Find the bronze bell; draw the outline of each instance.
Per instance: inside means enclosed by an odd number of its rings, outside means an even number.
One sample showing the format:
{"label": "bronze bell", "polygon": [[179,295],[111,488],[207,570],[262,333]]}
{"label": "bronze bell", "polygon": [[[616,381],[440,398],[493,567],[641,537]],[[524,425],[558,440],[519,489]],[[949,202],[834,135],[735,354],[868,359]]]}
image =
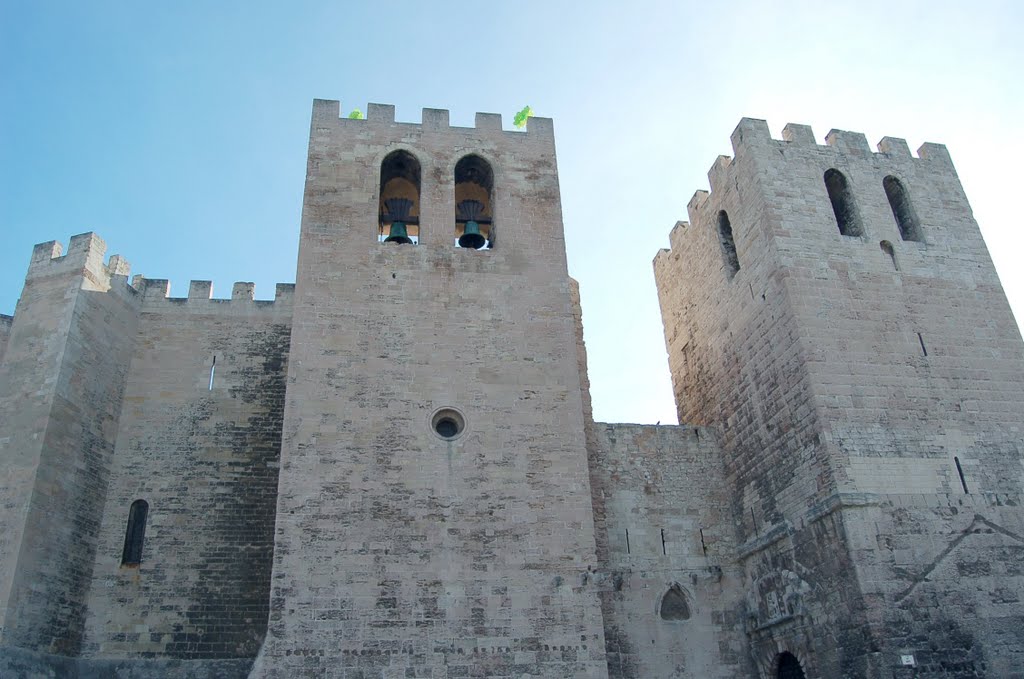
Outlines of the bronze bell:
{"label": "bronze bell", "polygon": [[458,242],[460,246],[464,248],[479,249],[485,245],[486,240],[480,231],[477,221],[468,221],[465,226],[464,233],[459,237]]}
{"label": "bronze bell", "polygon": [[411,244],[413,241],[409,238],[405,221],[408,217],[413,203],[411,200],[402,198],[393,198],[385,200],[385,204],[391,224],[389,231],[389,235],[384,242],[392,242],[402,244]]}
{"label": "bronze bell", "polygon": [[478,201],[472,200],[464,200],[458,204],[459,213],[466,221],[463,234],[459,237],[458,241],[459,247],[474,249],[479,249],[486,244],[486,240],[480,231],[479,224],[476,219],[480,217],[483,211],[483,204]]}
{"label": "bronze bell", "polygon": [[409,238],[405,223],[396,221],[391,224],[388,237],[386,238],[384,242],[392,242],[402,244],[411,244],[413,241]]}

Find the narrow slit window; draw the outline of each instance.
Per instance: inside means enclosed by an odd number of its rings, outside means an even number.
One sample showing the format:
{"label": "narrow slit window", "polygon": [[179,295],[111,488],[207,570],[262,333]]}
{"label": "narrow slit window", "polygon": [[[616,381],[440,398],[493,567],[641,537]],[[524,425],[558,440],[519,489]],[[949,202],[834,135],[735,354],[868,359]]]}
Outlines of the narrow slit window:
{"label": "narrow slit window", "polygon": [[380,172],[380,183],[378,237],[379,242],[391,244],[418,244],[420,235],[419,226],[421,181],[421,170],[419,161],[408,151],[398,150],[389,154],[382,162]]}
{"label": "narrow slit window", "polygon": [[922,241],[920,225],[907,191],[902,182],[897,178],[891,175],[885,177],[883,181],[883,187],[899,229],[901,237],[904,241]]}
{"label": "narrow slit window", "polygon": [[718,213],[718,233],[723,259],[730,279],[739,271],[740,266],[734,240],[732,227],[727,212],[723,210]]}
{"label": "narrow slit window", "polygon": [[663,550],[663,555],[667,555],[667,549],[666,544],[665,533],[664,529],[661,529],[661,542]]}
{"label": "narrow slit window", "polygon": [[625,535],[627,554],[631,554],[630,544],[629,533],[628,529],[625,529]]}
{"label": "narrow slit window", "polygon": [[958,457],[954,457],[954,461],[962,488],[965,494],[971,494],[966,483],[965,476],[962,468],[961,463]]}
{"label": "narrow slit window", "polygon": [[208,390],[212,391],[214,385],[216,365],[216,357],[214,354],[211,366],[209,377],[209,381]]}
{"label": "narrow slit window", "polygon": [[824,174],[824,181],[837,223],[841,235],[858,237],[863,234],[858,211],[846,177],[839,171],[833,168],[828,170]]}
{"label": "narrow slit window", "polygon": [[917,333],[917,338],[918,336],[920,346],[924,357],[928,357],[928,352],[921,333]]}
{"label": "narrow slit window", "polygon": [[142,499],[134,501],[130,508],[121,562],[123,566],[138,566],[142,560],[143,546],[148,510],[148,503]]}
{"label": "narrow slit window", "polygon": [[493,249],[495,241],[495,229],[493,214],[493,199],[494,177],[491,167],[484,159],[476,155],[466,155],[454,167],[454,186],[456,213],[455,218],[455,247],[477,250]]}

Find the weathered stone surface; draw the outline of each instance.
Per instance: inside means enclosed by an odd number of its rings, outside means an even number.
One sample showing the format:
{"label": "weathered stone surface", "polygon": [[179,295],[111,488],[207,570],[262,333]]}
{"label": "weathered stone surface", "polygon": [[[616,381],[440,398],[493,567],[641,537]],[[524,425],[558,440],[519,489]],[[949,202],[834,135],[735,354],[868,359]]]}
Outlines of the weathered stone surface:
{"label": "weathered stone surface", "polygon": [[[167,285],[149,280],[145,283],[130,371],[128,375],[89,600],[85,657],[143,654],[181,658],[230,658],[255,656],[266,628],[285,383],[291,324],[291,303],[288,291],[275,302],[209,299],[209,290],[188,300],[162,297]],[[142,563],[135,567],[120,564],[129,508],[139,498],[149,505]]]}
{"label": "weathered stone surface", "polygon": [[13,316],[8,316],[0,313],[0,362],[2,362],[6,348],[13,320]]}
{"label": "weathered stone surface", "polygon": [[[610,676],[626,678],[665,677],[748,677],[753,670],[743,636],[744,602],[741,593],[742,574],[735,564],[735,537],[728,498],[724,492],[717,434],[709,427],[593,424],[595,445],[589,454],[601,569],[596,577],[601,589]],[[685,601],[685,613],[669,614],[665,607],[665,596]]]}
{"label": "weathered stone surface", "polygon": [[[528,133],[503,132],[491,117],[480,117],[476,129],[429,127],[391,122],[392,109],[371,109],[365,122],[337,118],[337,102],[317,102],[314,112],[303,215],[278,504],[270,630],[253,675],[285,677],[304,672],[357,676],[423,676],[606,677],[599,590],[583,577],[596,568],[579,368],[574,347],[575,318],[566,266],[553,136],[544,120],[531,121]],[[377,242],[382,161],[399,148],[420,163],[419,242],[416,246]],[[477,251],[455,247],[454,167],[469,153],[483,158],[494,172],[494,249]],[[431,414],[444,406],[460,410],[467,428],[456,440],[444,441],[430,429]]]}
{"label": "weathered stone surface", "polygon": [[[567,276],[552,123],[533,117],[526,133],[502,132],[500,116],[479,113],[474,128],[451,128],[446,111],[425,109],[422,125],[395,123],[393,106],[370,105],[367,120],[338,119],[339,102],[317,101],[313,110],[296,285],[280,285],[274,302],[255,301],[252,283],[236,282],[228,299],[213,299],[210,281],[191,281],[187,298],[168,298],[168,281],[138,277],[92,233],[36,246],[16,314],[0,321],[0,677],[339,677],[779,678],[781,659],[811,678],[1024,677],[1024,346],[946,150],[928,143],[914,157],[903,140],[885,137],[874,154],[861,134],[833,130],[820,146],[809,127],[790,124],[775,141],[762,121],[743,119],[733,135],[735,158],[719,157],[709,172],[710,192],[698,191],[654,264],[681,426],[593,423],[578,284]],[[140,500],[148,506],[141,561],[122,562],[129,511]],[[479,251],[453,247],[467,216],[466,199],[493,247]],[[380,233],[401,214],[417,244],[382,243]],[[381,196],[383,167],[400,180]]]}
{"label": "weathered stone surface", "polygon": [[[763,121],[744,119],[732,136],[736,157],[711,169],[712,193],[698,193],[690,203],[690,222],[672,230],[672,247],[654,260],[680,420],[720,425],[726,482],[739,532],[738,562],[746,574],[750,639],[755,659],[768,674],[780,651],[793,651],[810,676],[1008,676],[1020,671],[1023,585],[1013,566],[1021,551],[1021,416],[1024,409],[1024,346],[948,155],[939,145],[925,145],[914,159],[900,140],[884,139],[880,153],[871,153],[862,135],[833,131],[821,147],[804,126],[788,126],[784,142],[771,139]],[[903,240],[883,185],[894,176],[904,185],[916,215],[919,240]],[[850,203],[841,212],[857,221],[858,238],[840,234],[823,176],[834,169],[846,176]],[[729,215],[740,269],[730,277],[718,227],[722,210]],[[979,579],[980,568],[956,556],[963,548],[1005,575],[999,585]],[[937,580],[939,566],[959,569],[962,578]],[[916,670],[899,665],[903,654],[915,656]],[[993,524],[987,544],[974,530]]]}

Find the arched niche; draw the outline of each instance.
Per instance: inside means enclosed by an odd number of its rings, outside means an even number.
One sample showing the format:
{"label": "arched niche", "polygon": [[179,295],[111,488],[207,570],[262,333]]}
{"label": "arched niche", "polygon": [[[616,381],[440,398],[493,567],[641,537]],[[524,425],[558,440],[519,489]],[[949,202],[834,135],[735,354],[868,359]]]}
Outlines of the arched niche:
{"label": "arched niche", "polygon": [[682,588],[677,584],[673,584],[664,594],[659,604],[659,615],[662,620],[671,621],[682,621],[689,620],[691,616],[691,612],[688,600]]}
{"label": "arched niche", "polygon": [[419,226],[421,183],[421,169],[419,161],[410,152],[403,150],[395,150],[383,159],[380,170],[379,225],[378,238],[379,242],[404,244],[409,243],[418,243],[420,232]]}
{"label": "arched niche", "polygon": [[494,180],[493,170],[488,162],[476,154],[470,154],[459,160],[454,169],[455,217],[455,236],[457,246],[478,249],[488,249],[494,247],[496,236],[494,225],[493,198]]}

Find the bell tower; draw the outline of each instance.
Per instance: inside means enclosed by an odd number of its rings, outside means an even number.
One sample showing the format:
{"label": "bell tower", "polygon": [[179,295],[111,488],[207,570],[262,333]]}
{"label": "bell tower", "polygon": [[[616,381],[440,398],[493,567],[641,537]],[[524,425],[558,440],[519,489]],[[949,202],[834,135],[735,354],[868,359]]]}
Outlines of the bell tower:
{"label": "bell tower", "polygon": [[393,106],[369,105],[367,120],[340,119],[338,101],[314,102],[305,189],[283,435],[269,630],[253,675],[281,677],[345,669],[371,676],[448,676],[458,668],[487,668],[487,675],[607,677],[599,599],[588,575],[596,566],[580,375],[575,353],[574,310],[567,272],[552,124],[548,119],[532,118],[527,132],[505,132],[497,115],[477,114],[475,128],[450,127],[447,111],[424,109],[422,125],[395,122]]}

